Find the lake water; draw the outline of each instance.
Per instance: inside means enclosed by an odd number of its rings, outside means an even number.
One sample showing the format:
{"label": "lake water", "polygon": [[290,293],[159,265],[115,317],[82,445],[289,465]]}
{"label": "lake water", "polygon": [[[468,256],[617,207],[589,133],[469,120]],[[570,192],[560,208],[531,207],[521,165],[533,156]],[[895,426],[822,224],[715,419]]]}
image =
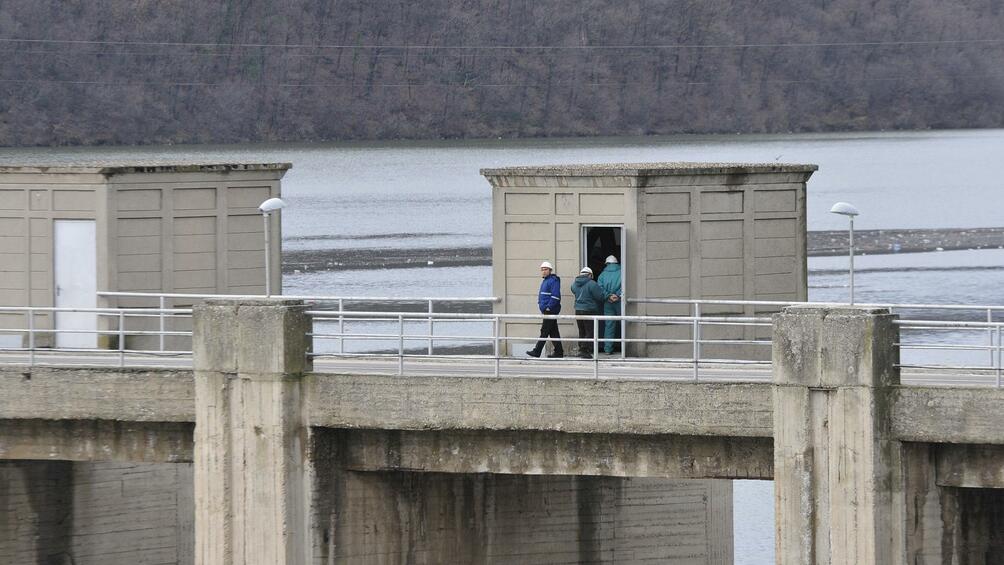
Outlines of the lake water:
{"label": "lake water", "polygon": [[[399,143],[202,146],[155,146],[134,148],[0,149],[0,165],[108,160],[160,160],[292,162],[294,167],[283,180],[283,193],[290,205],[282,214],[285,249],[364,248],[420,248],[482,246],[490,244],[490,189],[478,169],[514,165],[611,162],[679,161],[794,162],[820,165],[808,184],[808,229],[845,229],[846,221],[827,212],[834,201],[851,201],[863,212],[855,224],[861,228],[995,227],[1004,225],[1004,189],[997,166],[1004,155],[1004,130],[749,136],[704,136]],[[867,257],[858,259],[857,296],[861,302],[899,302],[1004,304],[1004,251],[979,251]],[[429,268],[374,271],[337,271],[288,274],[283,287],[290,294],[425,296],[491,296],[490,267]],[[736,564],[773,563],[773,491],[771,482],[735,481]],[[810,259],[810,300],[837,301],[846,299],[846,257]]]}

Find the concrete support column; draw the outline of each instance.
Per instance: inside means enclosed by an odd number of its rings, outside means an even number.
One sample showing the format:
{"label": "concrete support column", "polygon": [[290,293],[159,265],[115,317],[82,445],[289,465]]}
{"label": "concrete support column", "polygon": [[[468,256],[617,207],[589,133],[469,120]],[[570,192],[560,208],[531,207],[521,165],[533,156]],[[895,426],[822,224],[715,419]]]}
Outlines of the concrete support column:
{"label": "concrete support column", "polygon": [[305,564],[308,545],[307,518],[308,509],[305,456],[307,445],[307,429],[302,411],[302,375],[311,369],[308,357],[310,322],[301,301],[275,299],[271,300],[210,301],[195,308],[193,345],[196,387],[196,417],[194,463],[196,551],[196,565]]}
{"label": "concrete support column", "polygon": [[890,434],[890,387],[899,383],[896,317],[884,309],[789,307],[775,317],[773,330],[775,502],[776,510],[776,563],[788,565],[884,565],[903,560],[901,446]]}

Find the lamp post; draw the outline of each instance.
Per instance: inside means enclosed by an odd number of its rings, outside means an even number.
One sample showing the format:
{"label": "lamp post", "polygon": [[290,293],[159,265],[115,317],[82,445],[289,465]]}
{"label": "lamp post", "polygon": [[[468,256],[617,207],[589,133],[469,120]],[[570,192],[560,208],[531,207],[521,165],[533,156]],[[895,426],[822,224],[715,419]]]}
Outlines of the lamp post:
{"label": "lamp post", "polygon": [[281,198],[270,198],[262,203],[258,208],[263,213],[265,241],[265,292],[266,296],[271,296],[270,235],[270,221],[269,217],[271,213],[282,209],[287,205]]}
{"label": "lamp post", "polygon": [[850,290],[850,305],[854,305],[854,242],[853,238],[854,230],[854,217],[860,214],[859,210],[851,204],[844,202],[838,202],[831,207],[830,212],[836,214],[848,217],[849,221],[849,268]]}

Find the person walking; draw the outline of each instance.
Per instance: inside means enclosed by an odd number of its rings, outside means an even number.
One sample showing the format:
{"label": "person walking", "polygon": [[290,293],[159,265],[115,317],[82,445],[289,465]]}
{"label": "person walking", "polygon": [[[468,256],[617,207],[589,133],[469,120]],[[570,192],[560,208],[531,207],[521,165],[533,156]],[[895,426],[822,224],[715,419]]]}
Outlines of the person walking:
{"label": "person walking", "polygon": [[[555,274],[553,265],[545,260],[540,266],[541,282],[538,298],[538,306],[541,313],[548,316],[559,315],[561,307],[560,278]],[[559,331],[557,319],[545,318],[542,322],[540,333],[540,339],[532,350],[526,352],[529,356],[539,358],[544,350],[548,338],[553,339],[553,353],[547,356],[551,358],[562,358],[564,354]]]}
{"label": "person walking", "polygon": [[[621,276],[621,271],[618,260],[615,256],[611,255],[605,259],[605,266],[597,281],[606,296],[602,313],[606,316],[621,316],[621,301],[622,297]],[[604,331],[604,353],[612,354],[621,329],[621,322],[617,320],[606,320]]]}
{"label": "person walking", "polygon": [[[595,316],[601,314],[606,297],[600,287],[593,279],[593,270],[584,266],[570,288],[575,297],[575,310],[576,316]],[[593,357],[593,337],[594,319],[577,319],[576,322],[580,339],[585,340],[579,342],[579,356],[587,359]]]}

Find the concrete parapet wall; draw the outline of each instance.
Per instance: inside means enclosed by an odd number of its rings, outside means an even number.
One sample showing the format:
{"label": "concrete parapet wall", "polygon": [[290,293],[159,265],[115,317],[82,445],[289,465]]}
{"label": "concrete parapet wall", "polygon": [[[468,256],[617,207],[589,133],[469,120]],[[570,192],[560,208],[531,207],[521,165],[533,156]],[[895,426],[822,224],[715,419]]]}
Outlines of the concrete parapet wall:
{"label": "concrete parapet wall", "polygon": [[929,387],[899,386],[893,391],[891,405],[891,423],[893,436],[902,441],[941,443],[1004,444],[1004,389],[948,387]]}
{"label": "concrete parapet wall", "polygon": [[148,370],[112,368],[68,369],[45,367],[20,368],[0,367],[0,419],[95,420],[111,420],[145,422],[195,422],[195,391],[193,373],[189,370]]}

